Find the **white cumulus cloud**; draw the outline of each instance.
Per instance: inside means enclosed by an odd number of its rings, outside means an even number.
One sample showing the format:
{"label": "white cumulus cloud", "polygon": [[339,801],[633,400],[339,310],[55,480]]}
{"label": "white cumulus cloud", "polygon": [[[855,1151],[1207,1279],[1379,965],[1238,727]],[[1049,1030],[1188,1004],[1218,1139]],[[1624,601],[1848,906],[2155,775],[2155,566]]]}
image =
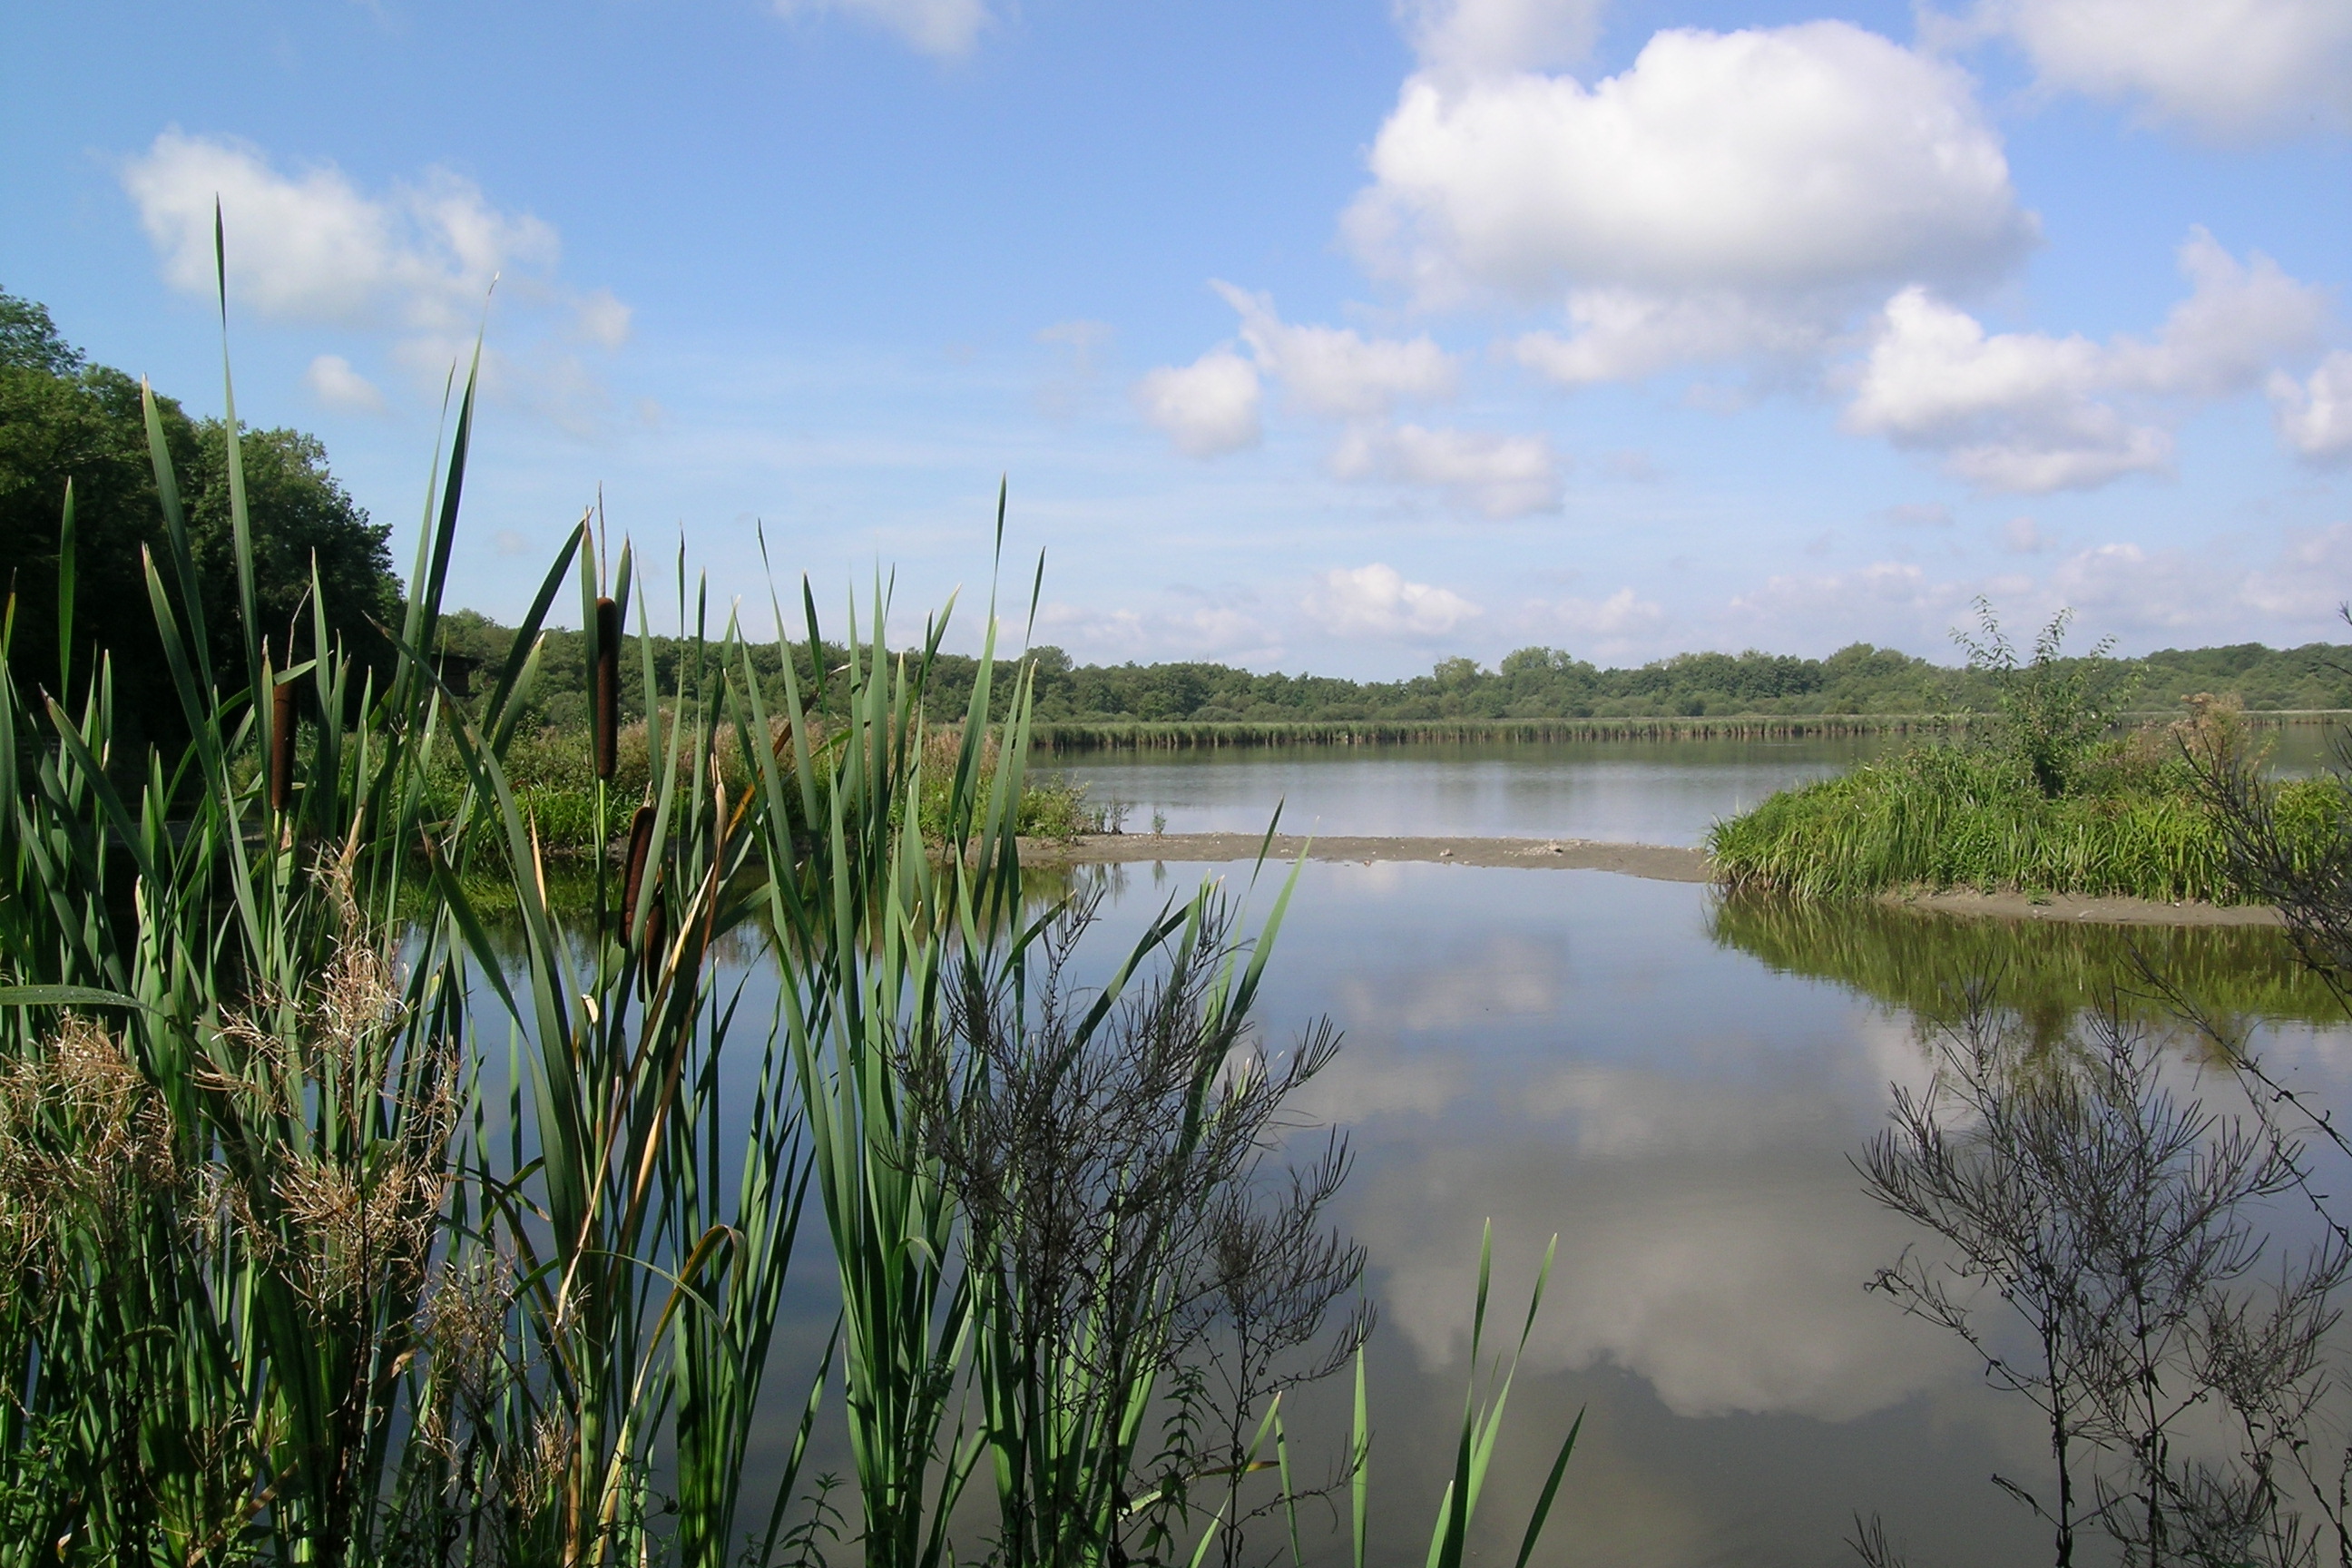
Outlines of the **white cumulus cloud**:
{"label": "white cumulus cloud", "polygon": [[1210,457],[1256,445],[1261,438],[1260,411],[1262,394],[1258,374],[1252,363],[1225,346],[1211,350],[1188,366],[1158,368],[1143,377],[1134,390],[1136,404],[1148,421],[1169,436],[1180,450],[1194,457]]}
{"label": "white cumulus cloud", "polygon": [[1598,33],[1604,0],[1401,0],[1397,14],[1422,60],[1433,68],[1473,73],[1556,68],[1575,66],[1590,53]]}
{"label": "white cumulus cloud", "polygon": [[1655,34],[1629,69],[1589,86],[1571,77],[1516,70],[1463,78],[1426,69],[1407,79],[1370,156],[1374,183],[1350,205],[1344,226],[1369,268],[1411,283],[1427,305],[1489,295],[1564,306],[1574,333],[1522,342],[1522,360],[1571,383],[1636,376],[1684,361],[1810,348],[1838,323],[1907,282],[1970,289],[2002,274],[2034,243],[2038,226],[2018,205],[2000,141],[1978,105],[1972,81],[1955,66],[1841,21],[1722,33],[1681,28]]}
{"label": "white cumulus cloud", "polygon": [[314,358],[304,375],[305,385],[322,405],[330,408],[349,412],[383,413],[386,405],[380,391],[342,356],[324,353]]}
{"label": "white cumulus cloud", "polygon": [[1537,331],[1524,334],[1510,347],[1513,359],[1555,383],[1569,386],[1641,378],[1681,365],[1754,357],[1799,358],[1819,352],[1835,329],[1842,311],[1822,301],[1790,303],[1718,289],[1672,295],[1633,287],[1574,289],[1565,309],[1572,332]]}
{"label": "white cumulus cloud", "polygon": [[1406,581],[1399,572],[1382,563],[1325,573],[1300,604],[1307,617],[1330,636],[1341,637],[1421,638],[1441,636],[1483,613],[1479,607],[1448,589]]}
{"label": "white cumulus cloud", "polygon": [[2171,458],[2172,438],[2160,427],[2133,424],[2095,395],[2103,389],[2103,350],[2080,335],[2060,339],[2034,333],[1989,334],[1974,318],[1913,287],[1889,301],[1846,422],[1852,430],[1886,436],[1899,445],[1938,450],[1946,469],[1983,488],[2027,492],[2097,486],[2128,472],[2164,468]]}
{"label": "white cumulus cloud", "polygon": [[1310,412],[1329,416],[1359,416],[1383,414],[1395,400],[1443,398],[1454,392],[1457,370],[1455,360],[1425,335],[1410,340],[1368,340],[1353,330],[1286,323],[1277,316],[1271,299],[1217,280],[1211,285],[1241,316],[1241,337],[1263,374],[1281,382],[1286,395]]}
{"label": "white cumulus cloud", "polygon": [[2049,586],[2058,600],[2078,608],[2084,624],[2176,637],[2222,637],[2257,628],[2266,640],[2284,638],[2304,631],[2321,636],[2343,599],[2343,584],[2352,580],[2352,525],[2339,524],[2330,529],[2287,535],[2273,561],[2249,568],[2221,554],[2124,542],[2101,544],[2067,556],[2052,573]]}
{"label": "white cumulus cloud", "polygon": [[122,179],[173,287],[205,294],[215,287],[214,221],[216,198],[226,227],[230,296],[268,317],[289,321],[446,330],[464,325],[479,310],[484,291],[503,269],[551,268],[561,248],[554,229],[535,216],[500,212],[473,183],[441,169],[381,196],[365,195],[332,165],[318,165],[293,176],[279,173],[257,147],[235,139],[194,137],[172,129],[123,167]]}
{"label": "white cumulus cloud", "polygon": [[1539,436],[1511,436],[1405,425],[1391,428],[1360,426],[1349,431],[1333,453],[1329,463],[1334,475],[1344,479],[1374,479],[1439,489],[1458,496],[1487,517],[1504,519],[1560,510],[1561,484],[1559,464],[1547,439]]}
{"label": "white cumulus cloud", "polygon": [[969,54],[992,17],[983,0],[775,0],[776,13],[788,18],[803,14],[840,12],[892,33],[918,51],[947,58]]}
{"label": "white cumulus cloud", "polygon": [[2315,463],[2332,464],[2352,460],[2352,352],[2338,351],[2328,355],[2308,378],[2300,381],[2282,372],[2273,372],[2267,388],[2283,438],[2302,457]]}
{"label": "white cumulus cloud", "polygon": [[1882,561],[1856,570],[1814,576],[1780,575],[1730,599],[1717,622],[1718,635],[1774,647],[1806,647],[1829,626],[1841,637],[1921,649],[1944,645],[1949,629],[1970,620],[1969,602],[1981,594],[2000,605],[2013,625],[2038,624],[2063,605],[2074,607],[2085,636],[2114,634],[2131,647],[2261,639],[2278,647],[2328,637],[2352,572],[2352,522],[2321,529],[2281,531],[2269,554],[2257,555],[2220,540],[2196,549],[2125,539],[2066,548],[2033,518],[2021,515],[1998,531],[2010,560],[1998,571],[1947,578],[1932,576],[1916,563]]}
{"label": "white cumulus cloud", "polygon": [[582,337],[608,350],[619,349],[626,342],[630,332],[633,310],[608,290],[600,289],[591,292],[580,300],[576,309],[575,322],[576,330]]}
{"label": "white cumulus cloud", "polygon": [[2039,553],[2050,548],[2052,542],[2047,533],[2032,515],[2020,515],[2011,519],[2002,525],[2000,537],[2003,548],[2011,553],[2023,554]]}
{"label": "white cumulus cloud", "polygon": [[[259,149],[239,139],[190,135],[173,128],[123,164],[120,174],[172,287],[202,296],[215,289],[215,203],[226,230],[229,299],[272,321],[380,331],[392,336],[392,358],[436,389],[448,365],[469,353],[488,290],[499,279],[501,298],[527,314],[554,312],[541,341],[486,355],[484,383],[577,430],[592,426],[604,389],[585,365],[554,341],[567,335],[609,350],[626,341],[630,309],[608,291],[574,292],[554,276],[562,247],[555,228],[531,215],[500,209],[471,181],[441,168],[371,194],[331,163],[284,173]],[[341,371],[315,363],[308,378],[312,392],[330,403],[360,395],[348,363],[329,355]]]}
{"label": "white cumulus cloud", "polygon": [[2132,100],[2147,118],[2182,124],[2207,137],[2229,142],[2352,124],[2352,7],[2340,0],[1989,0],[1973,14],[1975,29],[2006,34],[2028,55],[2041,85],[2103,99]]}
{"label": "white cumulus cloud", "polygon": [[2200,229],[2181,247],[2180,260],[2194,287],[2151,340],[2120,336],[2103,345],[2077,334],[1989,333],[1976,319],[1916,286],[1901,290],[1885,307],[1845,415],[1848,428],[1938,454],[1947,471],[1985,489],[2025,492],[2096,487],[2127,473],[2165,469],[2172,458],[2171,422],[2184,405],[2230,395],[2257,385],[2276,358],[2307,351],[2328,318],[2323,290],[2297,282],[2260,254],[2241,264]]}

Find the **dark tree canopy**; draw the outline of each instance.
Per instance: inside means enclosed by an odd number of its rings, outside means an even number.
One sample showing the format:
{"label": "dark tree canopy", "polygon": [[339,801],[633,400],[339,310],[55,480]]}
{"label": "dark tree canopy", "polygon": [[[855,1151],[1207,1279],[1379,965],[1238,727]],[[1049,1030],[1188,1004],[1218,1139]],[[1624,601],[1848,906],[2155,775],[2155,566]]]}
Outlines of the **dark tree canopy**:
{"label": "dark tree canopy", "polygon": [[[0,590],[16,596],[16,626],[8,660],[22,689],[58,692],[58,573],[63,500],[70,479],[75,500],[76,559],[70,698],[78,700],[102,650],[112,654],[117,700],[151,737],[178,732],[178,707],[161,663],[141,551],[162,549],[163,531],[137,381],[119,371],[94,364],[61,339],[45,307],[0,292]],[[253,537],[258,627],[284,661],[290,626],[294,657],[308,657],[312,640],[308,599],[314,559],[330,632],[374,663],[388,650],[371,621],[386,619],[397,601],[386,536],[330,472],[321,443],[299,430],[244,430],[240,438]],[[184,505],[216,669],[225,684],[241,683],[243,647],[227,483],[226,431],[221,420],[191,420],[174,400],[157,395],[159,415]]]}

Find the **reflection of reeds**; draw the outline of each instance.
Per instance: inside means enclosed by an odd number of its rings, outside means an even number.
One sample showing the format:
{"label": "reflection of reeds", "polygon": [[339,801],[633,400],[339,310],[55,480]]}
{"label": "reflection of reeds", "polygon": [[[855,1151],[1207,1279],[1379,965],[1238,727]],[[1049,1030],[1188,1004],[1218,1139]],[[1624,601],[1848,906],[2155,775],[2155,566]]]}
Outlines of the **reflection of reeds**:
{"label": "reflection of reeds", "polygon": [[2328,986],[2302,965],[2278,931],[2258,927],[2120,926],[2067,921],[2018,921],[1955,916],[1866,900],[1806,900],[1750,894],[1721,898],[1710,912],[1709,931],[1716,942],[1748,952],[1777,971],[1836,982],[1932,1026],[1961,1018],[1981,983],[1996,982],[2004,1007],[2036,1021],[2042,1034],[2063,1034],[2085,1012],[2112,1007],[2135,1023],[2154,1026],[2173,1016],[2175,1001],[2159,994],[2151,974],[2210,1016],[2317,1023],[2341,1020],[2341,1010]]}

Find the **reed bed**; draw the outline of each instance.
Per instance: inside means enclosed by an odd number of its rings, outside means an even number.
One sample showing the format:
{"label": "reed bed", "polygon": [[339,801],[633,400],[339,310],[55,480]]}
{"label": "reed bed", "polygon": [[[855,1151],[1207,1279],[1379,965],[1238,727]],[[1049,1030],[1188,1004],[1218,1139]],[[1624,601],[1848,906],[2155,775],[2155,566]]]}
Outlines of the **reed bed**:
{"label": "reed bed", "polygon": [[[1757,741],[1870,737],[1943,738],[1962,736],[1990,721],[1982,713],[1932,714],[1725,715],[1716,716],[1412,721],[1038,721],[1032,727],[1032,744],[1043,752],[1207,750],[1299,746],[1406,746],[1421,744],[1543,744],[1603,742]],[[2339,710],[2248,712],[2244,720],[2255,728],[2321,724],[2352,716]],[[2161,714],[2125,714],[2126,719],[2156,719]]]}
{"label": "reed bed", "polygon": [[1040,721],[1034,726],[1033,742],[1041,751],[1206,750],[1296,746],[1373,746],[1483,743],[1550,743],[1612,741],[1756,740],[1948,732],[1967,723],[1966,715],[1838,715],[1795,718],[1779,716],[1513,720],[1232,721]]}
{"label": "reed bed", "polygon": [[[843,664],[803,692],[784,647],[785,702],[772,713],[748,644],[677,562],[672,661],[656,681],[646,577],[627,543],[608,557],[585,518],[567,537],[479,701],[457,701],[433,659],[476,409],[469,374],[432,485],[389,682],[365,678],[317,612],[281,638],[257,626],[232,386],[225,424],[243,656],[215,668],[198,574],[152,396],[147,413],[167,540],[145,583],[191,739],[170,755],[117,748],[111,670],[0,671],[0,1564],[807,1564],[845,1527],[871,1568],[951,1568],[987,1549],[950,1533],[966,1481],[1041,1392],[1006,1372],[999,1294],[975,1289],[965,1227],[901,1077],[908,1041],[955,1036],[951,994],[1024,996],[1042,928],[1018,858],[1028,780],[1030,671],[1001,702],[984,674],[955,722],[926,704],[946,612],[914,651],[887,650],[880,590]],[[1090,1397],[1113,1413],[1110,1483],[1042,1562],[1078,1568],[1120,1561],[1142,1512],[1196,1564],[1220,1537],[1220,1516],[1193,1497],[1288,1483],[1276,1399],[1239,1468],[1168,1469],[1152,1509],[1131,1466],[1134,1422],[1172,1368],[1145,1352]],[[1280,915],[1215,953],[1177,1137],[1205,1137],[1262,1061],[1251,1012]],[[579,591],[593,724],[586,777],[527,783],[546,617],[568,587]],[[814,1364],[776,1365],[776,1320],[793,1269],[815,1249],[831,1267],[843,1303],[835,1342]],[[1455,1490],[1438,1506],[1429,1561],[1460,1563],[1508,1380],[1466,1402]],[[1227,921],[1208,889],[1151,923],[1096,1006]],[[855,1514],[800,1484],[812,1431],[828,1411],[848,1430]],[[642,778],[623,775],[619,667],[634,657],[649,693]],[[748,941],[772,952],[782,978],[759,1014],[718,958]],[[573,832],[627,853],[551,876],[550,842]],[[1052,1422],[1024,1436],[1047,1477],[1082,1457]],[[70,629],[75,547],[70,491],[62,514],[59,625]],[[1521,1538],[1527,1563],[1559,1485],[1564,1444]],[[969,1403],[977,1344],[993,1342],[988,1397]],[[1021,1468],[997,1479],[1003,1514],[1023,1505]],[[804,585],[808,645],[824,642]]]}

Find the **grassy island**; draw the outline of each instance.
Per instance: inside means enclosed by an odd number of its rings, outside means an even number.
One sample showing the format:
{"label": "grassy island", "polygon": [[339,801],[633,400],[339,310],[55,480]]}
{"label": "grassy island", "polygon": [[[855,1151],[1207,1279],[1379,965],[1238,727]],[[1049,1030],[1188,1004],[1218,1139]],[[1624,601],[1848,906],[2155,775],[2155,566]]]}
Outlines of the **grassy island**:
{"label": "grassy island", "polygon": [[[2226,835],[2198,793],[2191,762],[2152,754],[2167,731],[2152,728],[2115,744],[2101,763],[2064,794],[2046,795],[1997,750],[1963,744],[1930,744],[1770,798],[1748,813],[1717,825],[1707,844],[1723,881],[1733,889],[1777,891],[1811,899],[1862,896],[1909,888],[1965,888],[2233,903],[2248,900],[2232,879]],[[2280,821],[2315,847],[2337,830],[2347,809],[2347,793],[2332,777],[2285,782],[2277,795]]]}
{"label": "grassy island", "polygon": [[[1867,896],[1913,888],[2068,893],[2228,903],[2253,901],[2233,877],[2227,827],[2211,808],[2206,780],[2262,759],[2234,697],[2191,696],[2179,717],[2118,731],[2111,698],[2119,693],[2114,669],[2100,658],[2060,659],[2063,616],[2042,633],[2029,660],[2019,660],[1986,611],[1983,639],[1969,642],[1972,663],[1995,679],[2001,711],[1961,739],[1924,743],[1831,779],[1780,793],[1713,829],[1707,846],[1726,888],[1814,899]],[[2317,855],[2352,823],[2352,791],[2336,776],[2280,783],[2271,806],[2285,841]]]}

